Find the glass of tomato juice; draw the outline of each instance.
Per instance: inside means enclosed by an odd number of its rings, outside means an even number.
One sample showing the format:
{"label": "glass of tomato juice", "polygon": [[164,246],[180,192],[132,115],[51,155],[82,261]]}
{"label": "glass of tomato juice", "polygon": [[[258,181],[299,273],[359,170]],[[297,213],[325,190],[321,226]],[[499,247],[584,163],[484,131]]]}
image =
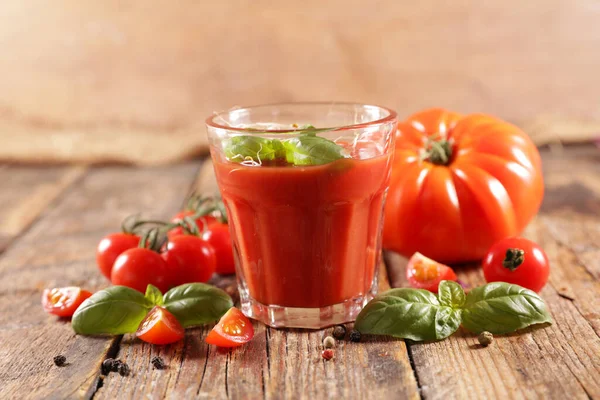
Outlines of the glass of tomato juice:
{"label": "glass of tomato juice", "polygon": [[292,103],[239,108],[215,114],[206,120],[211,154],[219,188],[228,215],[242,309],[246,315],[274,327],[318,328],[352,321],[377,290],[377,270],[380,262],[383,208],[390,177],[397,119],[394,110],[371,105],[344,103]]}

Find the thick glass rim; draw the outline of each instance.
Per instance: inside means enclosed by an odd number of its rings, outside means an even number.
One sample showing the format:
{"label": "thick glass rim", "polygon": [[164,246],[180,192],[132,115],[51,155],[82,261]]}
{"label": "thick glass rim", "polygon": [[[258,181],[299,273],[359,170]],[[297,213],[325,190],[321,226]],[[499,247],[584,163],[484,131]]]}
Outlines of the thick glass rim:
{"label": "thick glass rim", "polygon": [[205,120],[207,126],[213,128],[249,134],[292,133],[299,132],[303,129],[262,129],[258,130],[254,128],[238,127],[221,124],[215,121],[215,119],[232,113],[250,111],[253,109],[265,107],[290,106],[309,106],[314,105],[318,106],[329,105],[352,106],[367,108],[373,108],[386,111],[388,115],[382,118],[368,122],[346,125],[327,127],[316,127],[319,129],[336,131],[358,129],[386,124],[397,120],[397,113],[392,109],[385,107],[371,104],[348,102],[284,102],[282,103],[277,103],[261,104],[236,108],[220,112],[216,112]]}

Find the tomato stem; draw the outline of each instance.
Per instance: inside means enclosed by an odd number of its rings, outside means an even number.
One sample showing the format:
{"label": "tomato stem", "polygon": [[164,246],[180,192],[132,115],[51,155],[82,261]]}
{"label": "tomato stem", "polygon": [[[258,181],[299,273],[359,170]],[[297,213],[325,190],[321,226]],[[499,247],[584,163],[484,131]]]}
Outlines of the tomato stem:
{"label": "tomato stem", "polygon": [[440,139],[436,139],[428,138],[426,144],[425,148],[421,152],[421,160],[430,162],[437,165],[448,165],[452,159],[453,148],[451,140],[446,139],[444,138]]}
{"label": "tomato stem", "polygon": [[163,246],[166,242],[167,238],[165,234],[165,230],[160,228],[152,228],[145,233],[142,237],[139,243],[138,247],[142,248],[146,248],[155,252],[160,253]]}
{"label": "tomato stem", "polygon": [[516,270],[524,261],[525,252],[521,249],[517,248],[510,248],[506,250],[505,260],[504,258],[502,265],[512,271]]}

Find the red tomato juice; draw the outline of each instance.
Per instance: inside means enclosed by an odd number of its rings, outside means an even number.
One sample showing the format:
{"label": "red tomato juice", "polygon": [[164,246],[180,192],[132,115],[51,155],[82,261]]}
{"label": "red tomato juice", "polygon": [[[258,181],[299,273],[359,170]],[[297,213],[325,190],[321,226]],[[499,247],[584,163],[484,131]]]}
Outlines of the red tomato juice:
{"label": "red tomato juice", "polygon": [[390,154],[369,159],[343,159],[324,165],[303,167],[297,166],[245,166],[215,157],[214,167],[221,192],[229,217],[235,256],[238,262],[237,274],[242,274],[250,296],[261,304],[287,307],[318,308],[337,304],[371,292],[380,251],[383,204],[389,180]]}

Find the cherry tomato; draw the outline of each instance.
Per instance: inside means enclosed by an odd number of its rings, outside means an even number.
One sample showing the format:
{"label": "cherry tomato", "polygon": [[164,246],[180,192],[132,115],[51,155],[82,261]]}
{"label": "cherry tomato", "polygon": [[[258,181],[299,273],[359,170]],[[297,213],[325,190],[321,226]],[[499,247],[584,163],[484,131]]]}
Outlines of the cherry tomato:
{"label": "cherry tomato", "polygon": [[217,261],[215,253],[211,245],[196,236],[190,235],[182,235],[171,238],[167,244],[166,251],[162,256],[167,265],[169,276],[169,281],[171,286],[178,286],[185,283],[200,282],[207,282],[215,271]]}
{"label": "cherry tomato", "polygon": [[113,233],[104,237],[98,244],[96,256],[96,261],[101,273],[109,279],[111,279],[111,272],[115,261],[120,254],[127,250],[138,246],[140,238],[136,235],[124,233]]}
{"label": "cherry tomato", "polygon": [[210,244],[214,248],[217,260],[216,271],[219,274],[231,274],[235,273],[235,267],[232,244],[228,224],[214,223],[209,225],[207,230],[202,234],[202,239]]}
{"label": "cherry tomato", "polygon": [[182,339],[185,333],[184,329],[176,317],[164,308],[156,305],[147,315],[141,323],[136,332],[137,337],[144,341],[152,344],[161,345],[173,343]]}
{"label": "cherry tomato", "polygon": [[534,291],[539,292],[547,282],[549,275],[549,261],[547,256],[540,246],[533,242],[527,239],[519,237],[514,237],[501,240],[495,243],[490,249],[484,259],[483,264],[483,271],[487,282],[492,282],[501,281],[519,285]]}
{"label": "cherry tomato", "polygon": [[120,285],[129,287],[139,291],[145,293],[148,284],[154,285],[164,293],[169,289],[167,265],[161,256],[155,252],[145,248],[134,248],[126,251],[119,256],[115,262],[111,275],[111,282],[115,285]]}
{"label": "cherry tomato", "polygon": [[84,300],[90,297],[92,293],[77,287],[65,287],[61,288],[45,289],[42,296],[42,304],[45,311],[51,314],[61,317],[71,317]]}
{"label": "cherry tomato", "polygon": [[410,259],[407,266],[406,273],[410,286],[415,288],[426,289],[437,294],[439,283],[443,280],[457,281],[457,277],[452,268],[428,258],[417,252]]}
{"label": "cherry tomato", "polygon": [[[209,225],[218,221],[215,216],[209,214],[198,218],[195,221],[200,231],[209,226]],[[195,211],[189,210],[179,212],[173,217],[171,221],[175,223],[181,221],[186,217],[195,215]],[[184,230],[180,227],[177,227],[170,230],[168,234],[169,239],[184,234]]]}
{"label": "cherry tomato", "polygon": [[215,327],[210,332],[205,339],[206,343],[212,344],[221,347],[237,347],[246,343],[252,339],[254,335],[254,330],[251,321],[238,309],[233,307],[227,311],[227,312],[219,321]]}

